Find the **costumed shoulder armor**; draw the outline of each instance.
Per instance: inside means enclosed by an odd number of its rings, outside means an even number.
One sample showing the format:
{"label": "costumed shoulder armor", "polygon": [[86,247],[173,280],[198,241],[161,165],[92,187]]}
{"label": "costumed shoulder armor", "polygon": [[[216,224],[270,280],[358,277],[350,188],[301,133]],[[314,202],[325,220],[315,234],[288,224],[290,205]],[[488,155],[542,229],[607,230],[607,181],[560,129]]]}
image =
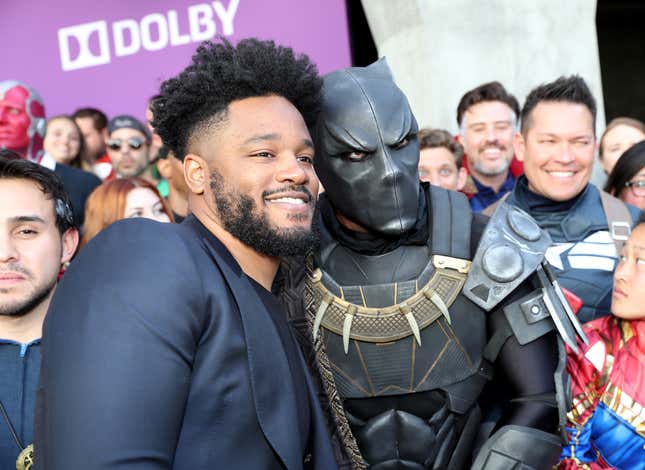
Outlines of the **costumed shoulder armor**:
{"label": "costumed shoulder armor", "polygon": [[515,207],[503,202],[497,208],[491,217],[482,236],[467,280],[464,287],[464,295],[488,312],[497,305],[534,272],[544,257],[546,250],[551,245],[551,239],[548,233],[540,228],[530,215]]}
{"label": "costumed shoulder armor", "polygon": [[[512,330],[522,345],[546,333],[542,322],[536,327],[540,320],[550,319],[562,338],[573,350],[577,350],[576,341],[576,333],[586,342],[581,326],[544,258],[546,250],[551,244],[551,238],[545,230],[541,229],[531,216],[517,207],[502,202],[494,212],[482,236],[463,290],[464,295],[485,310],[489,311],[495,307],[525,280],[535,273],[535,281],[540,287],[532,294],[504,308]],[[487,354],[490,360],[496,355]]]}

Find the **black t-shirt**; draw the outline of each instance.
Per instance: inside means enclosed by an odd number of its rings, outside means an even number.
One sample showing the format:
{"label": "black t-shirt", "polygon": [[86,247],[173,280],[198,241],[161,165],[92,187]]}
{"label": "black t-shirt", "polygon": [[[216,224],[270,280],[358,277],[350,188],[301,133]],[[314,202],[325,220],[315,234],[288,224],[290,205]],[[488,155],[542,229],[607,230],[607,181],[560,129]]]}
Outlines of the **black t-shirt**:
{"label": "black t-shirt", "polygon": [[[288,362],[295,389],[294,391],[298,413],[298,429],[304,456],[307,451],[309,440],[311,416],[304,366],[304,361],[299,357],[301,353],[297,342],[289,326],[287,319],[287,315],[282,305],[274,295],[252,279],[249,279],[269,313],[272,320],[275,325],[281,340]],[[277,400],[282,397],[276,397]]]}

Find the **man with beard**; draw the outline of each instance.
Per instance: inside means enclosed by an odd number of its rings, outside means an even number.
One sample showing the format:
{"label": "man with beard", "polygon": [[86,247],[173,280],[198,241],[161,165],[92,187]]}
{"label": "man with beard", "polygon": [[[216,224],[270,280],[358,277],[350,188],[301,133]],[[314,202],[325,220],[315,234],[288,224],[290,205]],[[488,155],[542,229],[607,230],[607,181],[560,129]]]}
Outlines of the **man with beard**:
{"label": "man with beard", "polygon": [[318,182],[313,169],[314,149],[307,127],[316,117],[321,81],[306,55],[295,57],[291,49],[248,38],[236,44],[203,42],[188,69],[164,83],[154,106],[154,127],[167,145],[183,160],[191,213],[182,224],[160,224],[142,219],[121,221],[104,230],[84,250],[68,272],[54,300],[45,327],[45,343],[35,442],[37,466],[49,470],[77,468],[106,469],[332,469],[336,467],[325,426],[306,367],[279,303],[270,290],[282,256],[299,254],[316,242],[311,227]]}
{"label": "man with beard", "polygon": [[521,165],[516,162],[515,167],[511,171],[510,167],[513,160],[513,138],[516,132],[519,114],[519,105],[517,99],[506,91],[499,82],[491,82],[479,86],[463,95],[457,109],[457,121],[460,131],[459,139],[463,145],[467,159],[467,166],[471,177],[463,192],[469,196],[472,210],[478,213],[497,201],[514,188],[516,178],[521,172]]}
{"label": "man with beard", "polygon": [[[544,469],[557,460],[562,443],[557,435],[558,413],[556,388],[562,391],[563,353],[558,374],[558,351],[565,353],[555,329],[575,348],[575,332],[561,292],[553,284],[548,269],[541,264],[550,239],[527,214],[502,203],[484,231],[485,216],[472,215],[464,195],[419,182],[417,124],[404,93],[395,84],[384,59],[366,68],[348,68],[324,77],[321,111],[314,133],[316,148],[315,170],[326,190],[319,198],[320,245],[307,262],[304,274],[296,262],[286,264],[281,286],[288,311],[320,379],[325,407],[333,418],[339,460],[344,467],[383,469]],[[476,402],[493,369],[510,401],[497,397],[503,410],[491,434],[472,461],[481,414]]]}
{"label": "man with beard", "polygon": [[146,126],[133,116],[125,115],[119,115],[110,120],[108,128],[107,152],[110,158],[116,177],[140,177],[152,183],[157,184],[151,172],[152,168],[150,155],[152,140],[150,132]]}
{"label": "man with beard", "polygon": [[0,149],[0,370],[0,469],[29,468],[29,462],[33,462],[33,432],[34,406],[41,359],[41,339],[42,325],[62,266],[70,260],[78,243],[78,232],[74,226],[69,199],[56,175],[39,165],[23,160],[13,152]]}

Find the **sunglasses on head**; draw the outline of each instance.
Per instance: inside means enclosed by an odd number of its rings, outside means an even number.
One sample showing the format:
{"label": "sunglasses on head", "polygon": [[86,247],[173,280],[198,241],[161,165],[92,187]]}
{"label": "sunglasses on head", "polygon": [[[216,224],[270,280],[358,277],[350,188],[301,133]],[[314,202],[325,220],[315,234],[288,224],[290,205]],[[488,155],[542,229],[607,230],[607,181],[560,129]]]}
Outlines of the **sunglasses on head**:
{"label": "sunglasses on head", "polygon": [[141,148],[144,144],[146,140],[136,137],[130,137],[124,142],[120,139],[112,139],[108,140],[107,145],[111,150],[120,150],[125,142],[129,147],[129,148],[133,150],[137,150]]}

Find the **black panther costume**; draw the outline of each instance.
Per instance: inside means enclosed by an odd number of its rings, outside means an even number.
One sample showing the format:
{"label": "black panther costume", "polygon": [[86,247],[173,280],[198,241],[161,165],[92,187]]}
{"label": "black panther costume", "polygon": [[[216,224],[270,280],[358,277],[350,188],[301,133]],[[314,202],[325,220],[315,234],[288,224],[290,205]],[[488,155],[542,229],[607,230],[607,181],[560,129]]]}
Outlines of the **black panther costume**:
{"label": "black panther costume", "polygon": [[[379,469],[531,469],[548,468],[560,454],[556,395],[562,396],[563,348],[555,329],[575,347],[575,325],[558,288],[541,259],[551,240],[526,213],[502,203],[486,228],[483,216],[472,214],[464,195],[419,183],[417,125],[405,96],[394,83],[386,63],[380,61],[366,68],[350,68],[325,76],[321,114],[315,130],[316,152],[315,169],[326,191],[320,198],[317,219],[322,245],[306,263],[306,275],[292,262],[285,269],[283,293],[293,324],[318,376],[336,436],[341,443],[339,461],[347,467]],[[504,380],[512,399],[473,462],[473,454],[481,418],[477,400],[494,369]]]}

